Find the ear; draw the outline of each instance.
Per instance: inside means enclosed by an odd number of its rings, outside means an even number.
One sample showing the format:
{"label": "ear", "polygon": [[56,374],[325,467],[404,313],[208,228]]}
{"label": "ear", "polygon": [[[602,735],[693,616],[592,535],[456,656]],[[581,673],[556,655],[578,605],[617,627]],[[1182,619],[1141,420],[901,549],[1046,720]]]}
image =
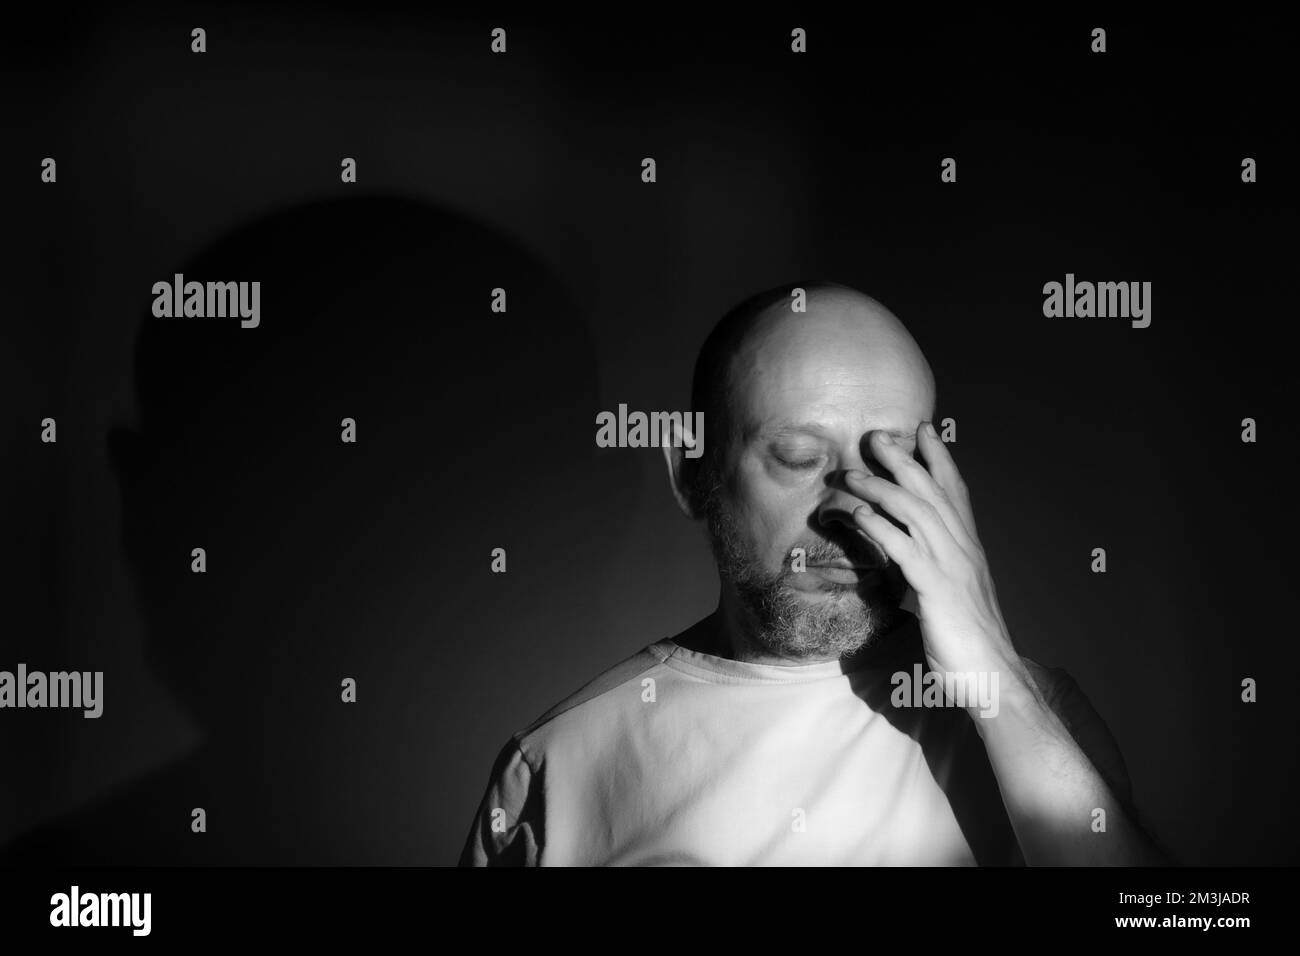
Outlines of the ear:
{"label": "ear", "polygon": [[692,452],[692,458],[698,460],[696,449],[700,448],[689,424],[683,424],[673,419],[670,426],[671,434],[665,437],[662,448],[668,472],[671,490],[679,507],[687,517],[696,518],[697,516],[693,507],[694,495],[692,489],[693,479],[697,471],[694,461],[687,463],[687,451]]}

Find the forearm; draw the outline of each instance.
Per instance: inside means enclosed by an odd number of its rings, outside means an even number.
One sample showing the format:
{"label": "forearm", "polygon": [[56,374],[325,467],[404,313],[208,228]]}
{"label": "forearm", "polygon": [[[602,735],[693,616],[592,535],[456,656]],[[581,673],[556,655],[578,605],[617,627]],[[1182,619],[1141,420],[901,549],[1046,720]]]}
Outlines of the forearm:
{"label": "forearm", "polygon": [[1117,800],[1055,712],[1051,709],[1021,663],[1001,671],[999,705],[995,716],[983,717],[971,712],[987,751],[1008,814],[1026,862],[1030,865],[1160,865],[1169,862]]}

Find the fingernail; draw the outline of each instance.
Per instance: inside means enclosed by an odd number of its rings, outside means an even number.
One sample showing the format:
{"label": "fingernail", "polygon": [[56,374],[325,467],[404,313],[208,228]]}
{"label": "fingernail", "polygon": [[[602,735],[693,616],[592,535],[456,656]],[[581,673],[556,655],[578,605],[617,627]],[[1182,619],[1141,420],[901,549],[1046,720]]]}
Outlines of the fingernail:
{"label": "fingernail", "polygon": [[850,470],[845,473],[846,477],[855,480],[863,480],[867,477],[866,473],[856,469],[854,470]]}
{"label": "fingernail", "polygon": [[924,429],[928,435],[933,436],[937,433],[932,422],[924,422]]}
{"label": "fingernail", "polygon": [[893,438],[886,432],[881,431],[877,433],[879,437],[879,441],[883,444],[888,445],[893,445]]}

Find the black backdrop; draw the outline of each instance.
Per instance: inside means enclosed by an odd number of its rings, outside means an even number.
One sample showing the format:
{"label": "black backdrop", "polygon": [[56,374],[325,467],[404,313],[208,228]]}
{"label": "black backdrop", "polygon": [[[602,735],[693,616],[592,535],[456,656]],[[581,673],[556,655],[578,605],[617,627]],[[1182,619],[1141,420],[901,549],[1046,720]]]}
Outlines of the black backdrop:
{"label": "black backdrop", "polygon": [[[0,710],[0,837],[14,861],[449,864],[458,854],[495,752],[508,735],[605,667],[709,612],[717,584],[701,533],[674,510],[655,449],[596,449],[595,413],[618,408],[685,410],[693,355],[716,316],[745,294],[802,276],[821,275],[873,293],[908,323],[932,361],[1010,626],[1022,653],[1072,671],[1121,742],[1150,829],[1185,863],[1294,863],[1300,842],[1294,805],[1296,719],[1286,697],[1298,660],[1290,607],[1295,510],[1289,493],[1294,127],[1285,65],[1295,36],[1260,18],[1142,24],[1123,19],[882,20],[873,12],[799,7],[725,16],[651,8],[580,18],[264,4],[137,4],[14,24],[5,40],[3,361],[4,605],[0,669],[103,670],[105,713]],[[173,276],[263,282],[261,327],[245,331],[233,320],[151,320],[152,284]],[[1152,323],[1043,317],[1042,286],[1069,273],[1088,280],[1152,281]],[[208,574],[189,573],[191,547],[207,548]],[[190,834],[190,808],[206,808],[210,832]],[[788,51],[792,27],[808,29],[808,54]],[[358,420],[358,444],[338,441],[343,416]],[[494,26],[507,28],[508,53],[488,52]],[[339,702],[341,678],[358,680],[357,704]],[[340,183],[341,158],[357,159],[358,183]],[[508,313],[488,310],[495,286],[508,289]],[[940,183],[940,160],[957,159],[958,182]],[[1240,701],[1242,678],[1259,681],[1258,703]],[[194,26],[207,29],[207,53],[189,52]],[[1108,52],[1089,52],[1095,26],[1107,28]],[[1244,417],[1258,420],[1259,442],[1240,442]],[[1108,573],[1090,573],[1094,547],[1107,549]],[[57,419],[57,444],[39,441],[44,417]],[[1259,182],[1240,181],[1245,156],[1258,160]],[[658,182],[640,181],[643,157],[657,159]],[[57,183],[39,181],[44,157],[57,159]],[[507,549],[508,573],[490,573],[495,547]]]}

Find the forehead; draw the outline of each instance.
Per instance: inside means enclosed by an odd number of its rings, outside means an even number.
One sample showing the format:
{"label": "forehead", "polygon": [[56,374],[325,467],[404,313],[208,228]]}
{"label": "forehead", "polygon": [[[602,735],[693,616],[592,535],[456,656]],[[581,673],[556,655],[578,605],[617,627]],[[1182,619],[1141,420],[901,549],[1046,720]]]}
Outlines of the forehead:
{"label": "forehead", "polygon": [[807,314],[792,314],[785,305],[766,314],[738,352],[731,367],[729,394],[735,423],[746,437],[790,424],[814,423],[831,432],[844,432],[853,438],[872,428],[913,426],[932,415],[934,395],[929,367],[909,333],[883,307],[859,300],[832,299],[809,306]]}

